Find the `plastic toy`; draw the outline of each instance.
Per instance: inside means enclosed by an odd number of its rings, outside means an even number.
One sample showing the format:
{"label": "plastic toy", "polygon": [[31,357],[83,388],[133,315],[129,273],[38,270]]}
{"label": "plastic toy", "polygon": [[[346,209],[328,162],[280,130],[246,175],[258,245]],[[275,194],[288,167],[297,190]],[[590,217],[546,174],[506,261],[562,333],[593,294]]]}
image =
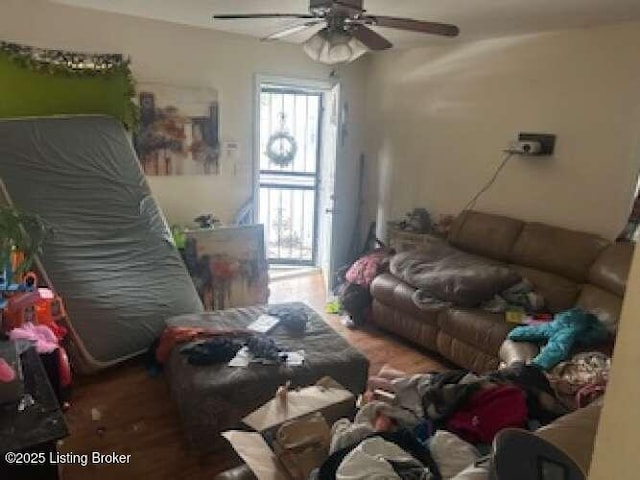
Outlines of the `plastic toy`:
{"label": "plastic toy", "polygon": [[[14,252],[9,263],[0,269],[0,310],[6,309],[8,302],[8,297],[17,293],[24,292],[31,292],[36,288],[37,278],[33,271],[18,275],[16,268],[16,262],[22,261],[22,255],[18,252]],[[18,283],[13,282],[17,279]]]}
{"label": "plastic toy", "polygon": [[3,300],[0,306],[2,313],[2,331],[7,332],[28,322],[47,325],[60,337],[65,335],[61,332],[62,328],[57,323],[65,317],[66,313],[61,298],[48,288],[37,288],[37,276],[33,272],[29,272],[23,276],[22,283],[18,284],[6,285],[3,293]]}
{"label": "plastic toy", "polygon": [[36,314],[35,305],[38,295],[36,292],[28,292],[24,293],[18,293],[6,299],[3,311],[3,316],[2,331],[7,332],[24,324],[29,322],[36,323]]}
{"label": "plastic toy", "polygon": [[2,330],[7,331],[20,326],[27,322],[31,322],[50,326],[54,325],[65,317],[65,312],[62,301],[54,292],[47,288],[35,288],[35,290],[13,294],[6,298],[6,304],[3,310],[3,323]]}
{"label": "plastic toy", "polygon": [[71,367],[69,361],[65,348],[59,347],[57,350],[58,354],[59,366],[59,373],[60,383],[62,387],[66,387],[70,386],[72,379]]}

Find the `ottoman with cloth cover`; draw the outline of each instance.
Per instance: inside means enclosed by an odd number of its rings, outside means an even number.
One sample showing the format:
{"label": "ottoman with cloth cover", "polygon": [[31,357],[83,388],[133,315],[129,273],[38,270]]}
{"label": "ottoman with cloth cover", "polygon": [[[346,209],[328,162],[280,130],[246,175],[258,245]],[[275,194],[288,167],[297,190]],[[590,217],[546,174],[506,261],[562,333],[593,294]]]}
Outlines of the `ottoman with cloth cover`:
{"label": "ottoman with cloth cover", "polygon": [[[281,322],[268,333],[283,351],[304,350],[305,360],[303,366],[267,365],[252,363],[246,368],[229,367],[226,362],[205,366],[191,365],[178,348],[174,348],[165,366],[165,370],[172,395],[177,404],[188,445],[202,451],[212,451],[227,443],[219,434],[226,430],[240,426],[242,418],[274,397],[277,388],[290,380],[292,388],[311,385],[324,376],[330,376],[357,396],[366,389],[369,363],[366,357],[350,345],[311,308],[303,303],[279,304],[278,308],[288,307],[304,309],[308,317],[306,331],[301,334],[292,333]],[[270,308],[261,306],[182,315],[167,319],[167,327],[245,328]]]}

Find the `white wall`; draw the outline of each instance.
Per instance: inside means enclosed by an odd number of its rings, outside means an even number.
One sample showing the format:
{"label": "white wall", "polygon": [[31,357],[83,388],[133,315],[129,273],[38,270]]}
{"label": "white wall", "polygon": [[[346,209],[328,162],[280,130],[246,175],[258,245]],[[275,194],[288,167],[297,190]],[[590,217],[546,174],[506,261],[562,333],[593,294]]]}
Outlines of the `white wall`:
{"label": "white wall", "polygon": [[638,453],[638,433],[640,429],[640,411],[638,407],[638,398],[640,398],[640,379],[637,368],[640,364],[640,297],[637,293],[640,289],[640,256],[636,250],[627,284],[626,294],[619,325],[610,378],[597,434],[589,478],[591,480],[637,480],[640,470],[640,457]]}
{"label": "white wall", "polygon": [[[156,82],[178,85],[217,88],[220,105],[220,139],[238,141],[244,167],[225,157],[221,158],[221,172],[219,176],[148,177],[151,187],[171,223],[189,223],[198,213],[213,212],[225,221],[231,220],[236,210],[251,196],[251,164],[253,151],[254,77],[256,73],[286,76],[296,78],[327,80],[330,72],[328,67],[313,62],[306,57],[299,46],[285,43],[265,43],[253,38],[174,24],[64,6],[40,0],[3,0],[0,9],[0,38],[42,47],[74,49],[88,51],[123,53],[131,57],[134,76],[138,82]],[[362,138],[354,135],[345,147],[345,162],[354,162],[351,151],[362,150]],[[343,81],[353,83],[351,71],[357,76],[360,71],[350,67],[341,72]]]}
{"label": "white wall", "polygon": [[[494,186],[480,201],[476,208],[615,236],[626,221],[638,166],[640,129],[640,64],[636,53],[640,38],[640,23],[625,25],[496,39],[446,46],[397,51],[365,58],[339,72],[349,107],[349,134],[338,159],[338,180],[347,194],[339,201],[356,203],[356,164],[367,139],[367,202],[362,223],[379,214],[379,220],[397,218],[415,206],[424,206],[436,213],[456,213],[492,174],[502,155],[501,150],[520,131],[544,131],[559,135],[555,157],[528,161],[514,158]],[[253,82],[255,73],[327,80],[329,69],[307,59],[299,46],[282,43],[265,44],[247,37],[53,4],[42,0],[3,0],[0,18],[0,38],[47,47],[120,52],[130,55],[137,80],[218,88],[221,107],[221,140],[237,140],[246,166],[253,157]],[[251,193],[251,171],[222,157],[220,176],[150,177],[151,187],[171,222],[188,222],[198,213],[212,211],[227,222]],[[350,229],[354,220],[352,213],[337,220],[338,229]]]}
{"label": "white wall", "polygon": [[594,232],[612,238],[619,233],[628,215],[640,159],[640,64],[638,53],[640,42],[640,23],[495,39],[447,46],[386,53],[375,58],[372,63],[368,93],[369,146],[371,154],[379,164],[379,220],[401,217],[410,207],[423,206],[437,213],[457,213],[490,177],[503,156],[502,150],[520,131],[549,132],[559,136],[554,157],[525,160],[514,157],[494,186],[477,204],[478,209]]}

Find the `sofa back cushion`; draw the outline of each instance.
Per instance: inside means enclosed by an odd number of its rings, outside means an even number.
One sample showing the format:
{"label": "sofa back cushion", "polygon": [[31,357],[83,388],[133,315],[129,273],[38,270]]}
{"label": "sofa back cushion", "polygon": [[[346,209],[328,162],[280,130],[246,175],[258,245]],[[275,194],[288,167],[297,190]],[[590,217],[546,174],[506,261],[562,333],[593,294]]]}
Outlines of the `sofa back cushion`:
{"label": "sofa back cushion", "polygon": [[622,297],[625,293],[626,283],[634,251],[634,244],[630,243],[613,243],[608,246],[598,257],[589,272],[588,279],[589,282],[603,289]]}
{"label": "sofa back cushion", "polygon": [[578,282],[584,282],[592,265],[598,256],[608,244],[607,240],[592,234],[574,231],[539,223],[528,223],[523,228],[511,252],[511,262],[524,266],[531,267],[563,276]]}
{"label": "sofa back cushion", "polygon": [[596,315],[602,321],[612,334],[616,333],[626,287],[626,283],[634,251],[634,245],[630,243],[613,243],[604,249],[590,268],[588,276],[588,283],[584,285],[576,303],[577,306]]}
{"label": "sofa back cushion", "polygon": [[518,220],[503,216],[474,211],[466,211],[459,215],[452,226],[448,240],[454,246],[466,251],[499,260],[505,261],[509,259],[511,250],[523,227],[524,223]]}
{"label": "sofa back cushion", "polygon": [[611,334],[616,335],[619,318],[621,312],[623,299],[619,296],[615,294],[591,284],[585,284],[577,301],[575,306],[594,314],[604,324]]}
{"label": "sofa back cushion", "polygon": [[518,272],[524,278],[531,282],[535,291],[545,299],[545,306],[553,313],[557,313],[569,309],[573,307],[580,291],[580,284],[561,276],[528,267],[512,264],[511,268]]}

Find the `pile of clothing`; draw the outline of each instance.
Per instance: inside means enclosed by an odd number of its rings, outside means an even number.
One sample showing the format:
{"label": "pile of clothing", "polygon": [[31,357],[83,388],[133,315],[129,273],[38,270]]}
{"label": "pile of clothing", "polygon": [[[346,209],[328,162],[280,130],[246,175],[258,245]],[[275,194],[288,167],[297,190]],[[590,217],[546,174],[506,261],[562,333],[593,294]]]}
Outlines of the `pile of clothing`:
{"label": "pile of clothing", "polygon": [[339,307],[348,314],[347,326],[352,327],[359,326],[365,323],[371,313],[372,298],[370,291],[371,284],[376,277],[388,270],[390,259],[394,252],[385,248],[380,248],[362,256],[352,264],[349,268],[345,270],[343,278],[339,278],[340,285],[337,289],[339,300]]}
{"label": "pile of clothing", "polygon": [[203,366],[231,361],[238,353],[243,348],[252,354],[252,361],[260,361],[265,364],[278,364],[287,360],[282,348],[271,338],[264,334],[244,329],[207,328],[189,327],[167,327],[157,341],[153,343],[149,350],[150,366],[157,370],[167,361],[172,350],[178,346],[180,354],[187,356],[186,357],[189,364]]}
{"label": "pile of clothing", "polygon": [[[229,362],[244,348],[251,354],[252,361],[259,361],[265,364],[274,364],[286,362],[291,352],[286,352],[269,336],[254,330],[241,328],[172,326],[166,328],[159,337],[150,346],[147,353],[147,367],[152,375],[158,373],[167,361],[173,349],[179,347],[179,352],[187,357],[188,362],[193,365],[211,365],[217,363]],[[271,306],[267,311],[268,315],[277,317],[280,325],[288,331],[291,335],[300,336],[305,334],[309,319],[307,310],[301,307],[286,305]]]}
{"label": "pile of clothing", "polygon": [[430,431],[425,428],[425,422],[419,419],[409,412],[384,402],[374,401],[368,403],[359,410],[353,422],[343,418],[335,423],[331,430],[330,456],[312,477],[319,480],[383,478],[396,479],[451,479],[481,458],[481,454],[476,447],[452,433],[445,430]]}
{"label": "pile of clothing", "polygon": [[422,479],[426,480],[487,478],[487,465],[480,459],[489,452],[491,443],[498,432],[509,427],[535,429],[552,421],[569,411],[557,398],[544,372],[534,365],[519,365],[479,376],[467,371],[407,375],[386,368],[370,380],[370,388],[374,391],[366,396],[367,402],[359,410],[353,422],[341,418],[331,429],[330,456],[314,474],[318,480],[379,478],[400,479]]}
{"label": "pile of clothing", "polygon": [[543,296],[535,291],[534,285],[527,278],[522,278],[518,283],[496,294],[491,300],[484,302],[481,306],[483,310],[493,313],[504,313],[510,311],[520,311],[528,314],[541,313],[546,312],[546,302]]}
{"label": "pile of clothing", "polygon": [[149,356],[152,362],[160,366],[166,363],[172,350],[182,344],[181,351],[186,354],[195,353],[193,363],[190,358],[190,363],[201,364],[209,364],[229,360],[233,357],[242,346],[241,340],[254,336],[254,332],[243,329],[215,328],[187,327],[167,327],[156,341],[149,347]]}
{"label": "pile of clothing", "polygon": [[[477,448],[449,431],[443,430],[428,433],[404,414],[386,403],[373,401],[360,409],[353,423],[346,419],[342,419],[335,423],[331,430],[331,442],[328,458],[309,476],[309,480],[363,480],[373,478],[382,478],[392,480],[409,480],[472,479],[463,472],[478,468],[475,465],[482,463],[482,456]],[[481,478],[485,479],[488,471],[485,467],[479,467],[484,474]]]}
{"label": "pile of clothing", "polygon": [[[567,413],[567,409],[558,400],[544,373],[533,365],[517,364],[516,365],[481,376],[462,370],[439,373],[419,374],[397,378],[390,381],[389,386],[394,395],[395,404],[432,424],[433,429],[446,428],[459,433],[474,443],[490,443],[495,433],[508,424],[512,426],[524,426],[530,419],[537,424],[546,424]],[[481,424],[476,421],[469,425],[465,422],[469,419],[481,415],[486,419]],[[503,405],[508,405],[509,414],[504,412]]]}

